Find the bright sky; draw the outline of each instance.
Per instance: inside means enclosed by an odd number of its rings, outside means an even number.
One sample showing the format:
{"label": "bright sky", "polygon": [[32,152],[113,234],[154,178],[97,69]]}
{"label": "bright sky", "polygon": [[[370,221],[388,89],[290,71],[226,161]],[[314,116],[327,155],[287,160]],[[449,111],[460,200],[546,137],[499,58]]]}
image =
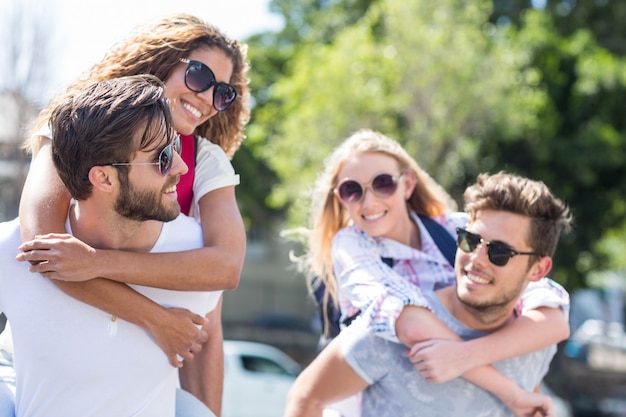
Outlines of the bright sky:
{"label": "bright sky", "polygon": [[26,5],[34,13],[40,12],[51,4],[57,4],[53,11],[49,12],[51,19],[57,19],[52,29],[54,33],[54,43],[58,51],[54,58],[55,79],[52,88],[56,90],[63,88],[73,79],[97,60],[117,41],[122,39],[136,26],[171,13],[184,12],[196,15],[219,27],[230,36],[242,40],[250,35],[267,30],[279,30],[282,26],[282,17],[269,13],[269,0],[51,0],[0,0],[0,5],[6,6],[7,2],[14,8],[18,4]]}

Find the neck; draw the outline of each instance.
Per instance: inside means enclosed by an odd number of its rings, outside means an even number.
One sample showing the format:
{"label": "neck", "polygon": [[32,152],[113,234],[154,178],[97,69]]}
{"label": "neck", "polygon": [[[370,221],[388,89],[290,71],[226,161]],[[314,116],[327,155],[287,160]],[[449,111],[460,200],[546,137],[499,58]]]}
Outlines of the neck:
{"label": "neck", "polygon": [[149,252],[154,245],[160,233],[162,226],[162,222],[152,221],[136,221],[121,217],[108,205],[92,201],[79,201],[69,207],[69,220],[73,235],[90,246],[99,249],[125,250],[139,252]]}
{"label": "neck", "polygon": [[413,219],[409,213],[406,217],[406,221],[399,222],[395,227],[394,237],[390,237],[395,240],[403,244],[419,250],[421,249],[421,238],[418,226]]}
{"label": "neck", "polygon": [[490,333],[498,330],[507,324],[515,318],[514,304],[498,305],[477,308],[469,305],[461,301],[458,297],[456,291],[456,287],[453,285],[438,291],[437,295],[448,310],[457,320],[469,328],[478,331]]}

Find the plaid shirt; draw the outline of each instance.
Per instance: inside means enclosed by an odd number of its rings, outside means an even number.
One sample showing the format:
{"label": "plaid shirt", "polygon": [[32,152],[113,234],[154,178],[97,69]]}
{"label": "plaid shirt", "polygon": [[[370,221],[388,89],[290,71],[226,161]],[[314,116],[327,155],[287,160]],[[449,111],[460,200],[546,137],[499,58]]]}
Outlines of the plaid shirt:
{"label": "plaid shirt", "polygon": [[[455,283],[454,266],[448,263],[417,215],[411,212],[411,217],[419,227],[422,245],[422,249],[418,250],[388,238],[373,238],[354,225],[346,227],[338,232],[332,243],[332,256],[334,271],[339,290],[339,303],[342,314],[341,321],[360,313],[359,320],[366,320],[366,325],[378,336],[394,342],[399,342],[395,333],[395,322],[405,305],[413,305],[428,308],[432,308],[421,292],[433,291]],[[567,315],[569,308],[569,296],[562,287],[547,277],[536,283],[530,283],[517,306],[518,312],[543,306],[563,309]],[[468,219],[467,214],[455,212],[432,218],[455,236],[455,227],[465,227]],[[381,257],[393,259],[393,266],[389,267],[382,261]]]}

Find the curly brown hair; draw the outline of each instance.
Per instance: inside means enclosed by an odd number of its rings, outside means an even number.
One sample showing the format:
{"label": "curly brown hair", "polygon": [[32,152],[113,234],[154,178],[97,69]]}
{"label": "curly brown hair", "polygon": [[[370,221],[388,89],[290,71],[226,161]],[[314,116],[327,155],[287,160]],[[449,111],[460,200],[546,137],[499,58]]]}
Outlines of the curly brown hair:
{"label": "curly brown hair", "polygon": [[40,138],[38,133],[48,121],[54,108],[89,85],[99,81],[133,75],[150,74],[165,82],[182,58],[186,58],[191,52],[200,48],[217,48],[222,51],[233,61],[233,71],[230,81],[237,91],[237,98],[228,110],[218,113],[196,128],[194,133],[209,140],[221,147],[228,156],[232,157],[245,138],[244,129],[249,120],[250,111],[249,106],[250,96],[248,75],[249,65],[246,59],[248,46],[228,37],[217,28],[197,17],[187,14],[175,14],[136,28],[129,37],[113,46],[100,62],[95,64],[63,92],[52,99],[47,107],[41,111],[35,123],[32,136],[25,145],[29,149],[35,151],[39,148]]}

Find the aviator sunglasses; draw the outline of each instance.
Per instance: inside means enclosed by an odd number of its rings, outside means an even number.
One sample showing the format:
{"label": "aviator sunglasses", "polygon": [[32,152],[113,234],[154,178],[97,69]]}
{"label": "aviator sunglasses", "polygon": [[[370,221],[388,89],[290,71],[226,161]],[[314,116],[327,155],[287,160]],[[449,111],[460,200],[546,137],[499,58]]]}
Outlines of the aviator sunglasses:
{"label": "aviator sunglasses", "polygon": [[479,235],[470,232],[462,228],[456,228],[457,236],[457,242],[458,246],[463,252],[470,253],[474,252],[479,244],[486,246],[488,258],[491,263],[497,266],[505,266],[511,258],[517,255],[529,255],[542,256],[541,254],[534,252],[520,252],[513,249],[507,245],[501,242],[487,242]]}
{"label": "aviator sunglasses", "polygon": [[176,139],[171,143],[163,148],[159,154],[158,162],[138,162],[116,163],[112,163],[108,165],[115,166],[147,165],[158,165],[160,174],[163,176],[167,176],[172,166],[173,162],[174,152],[178,153],[180,155],[182,148],[180,135],[176,135]]}
{"label": "aviator sunglasses", "polygon": [[403,173],[396,177],[386,173],[376,175],[368,184],[362,184],[354,180],[346,179],[339,183],[334,192],[342,202],[352,204],[362,201],[366,189],[371,190],[373,194],[379,198],[387,198],[395,193],[399,180],[405,175]]}
{"label": "aviator sunglasses", "polygon": [[237,97],[237,93],[234,87],[227,83],[217,81],[213,72],[207,65],[199,61],[181,58],[181,62],[188,64],[185,74],[184,81],[187,88],[192,91],[198,93],[204,92],[212,87],[215,87],[213,91],[213,107],[220,112],[227,110]]}

